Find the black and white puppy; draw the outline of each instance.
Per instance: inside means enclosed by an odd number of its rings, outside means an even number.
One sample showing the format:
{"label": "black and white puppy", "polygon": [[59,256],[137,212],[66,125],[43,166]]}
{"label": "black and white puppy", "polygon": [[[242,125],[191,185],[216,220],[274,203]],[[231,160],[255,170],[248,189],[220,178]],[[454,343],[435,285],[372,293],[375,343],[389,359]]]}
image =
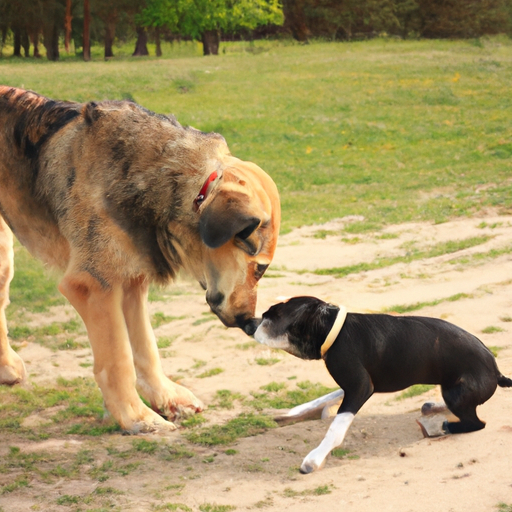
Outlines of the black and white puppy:
{"label": "black and white puppy", "polygon": [[[265,313],[254,335],[257,341],[270,347],[282,349],[302,359],[324,359],[328,371],[344,392],[344,399],[322,443],[307,455],[300,468],[304,474],[320,469],[330,451],[342,443],[355,415],[374,392],[394,392],[416,384],[440,384],[445,402],[449,409],[461,422],[445,422],[442,427],[446,433],[463,433],[483,429],[486,424],[477,417],[476,407],[489,399],[498,387],[512,387],[512,380],[503,376],[498,369],[495,358],[479,339],[460,328],[443,320],[426,317],[347,313],[345,309],[322,301],[313,297],[296,297],[273,306]],[[316,400],[317,404],[330,401],[343,395],[341,390]]]}

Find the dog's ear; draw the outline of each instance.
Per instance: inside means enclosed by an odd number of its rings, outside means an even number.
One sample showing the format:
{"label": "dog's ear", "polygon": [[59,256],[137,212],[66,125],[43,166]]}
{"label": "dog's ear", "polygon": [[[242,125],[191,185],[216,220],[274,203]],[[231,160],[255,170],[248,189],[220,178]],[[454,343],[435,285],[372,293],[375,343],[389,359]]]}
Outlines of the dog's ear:
{"label": "dog's ear", "polygon": [[219,191],[201,214],[199,225],[199,232],[202,240],[209,248],[218,248],[234,238],[237,245],[250,254],[255,254],[260,250],[261,246],[252,235],[262,222],[263,212],[259,211],[257,207],[251,205],[248,196],[239,192],[229,191]]}

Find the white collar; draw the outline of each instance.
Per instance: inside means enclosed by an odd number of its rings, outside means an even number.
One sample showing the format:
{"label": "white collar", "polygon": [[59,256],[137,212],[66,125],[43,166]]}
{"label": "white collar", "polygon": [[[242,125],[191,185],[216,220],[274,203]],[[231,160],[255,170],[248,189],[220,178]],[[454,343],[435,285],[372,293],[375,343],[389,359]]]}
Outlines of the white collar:
{"label": "white collar", "polygon": [[343,306],[338,306],[339,308],[335,321],[320,349],[322,358],[325,355],[336,339],[342,328],[344,324],[347,314],[347,309]]}

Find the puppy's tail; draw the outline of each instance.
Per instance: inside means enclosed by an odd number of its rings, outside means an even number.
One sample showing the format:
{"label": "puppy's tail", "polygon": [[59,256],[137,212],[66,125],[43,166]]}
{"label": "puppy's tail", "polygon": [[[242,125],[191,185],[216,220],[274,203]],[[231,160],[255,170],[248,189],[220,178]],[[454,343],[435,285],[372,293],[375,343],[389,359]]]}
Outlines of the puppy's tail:
{"label": "puppy's tail", "polygon": [[500,373],[498,376],[497,382],[500,387],[512,387],[512,379],[508,378],[504,376]]}

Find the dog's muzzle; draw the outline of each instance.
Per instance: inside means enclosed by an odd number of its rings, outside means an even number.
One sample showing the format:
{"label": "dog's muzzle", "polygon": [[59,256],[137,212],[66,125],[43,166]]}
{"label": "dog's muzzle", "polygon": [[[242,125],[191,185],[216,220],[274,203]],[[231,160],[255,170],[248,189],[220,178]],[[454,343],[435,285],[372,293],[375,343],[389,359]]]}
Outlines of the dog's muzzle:
{"label": "dog's muzzle", "polygon": [[261,319],[255,318],[249,318],[249,319],[241,317],[236,317],[237,324],[247,335],[252,336],[256,331],[258,327],[261,322]]}

